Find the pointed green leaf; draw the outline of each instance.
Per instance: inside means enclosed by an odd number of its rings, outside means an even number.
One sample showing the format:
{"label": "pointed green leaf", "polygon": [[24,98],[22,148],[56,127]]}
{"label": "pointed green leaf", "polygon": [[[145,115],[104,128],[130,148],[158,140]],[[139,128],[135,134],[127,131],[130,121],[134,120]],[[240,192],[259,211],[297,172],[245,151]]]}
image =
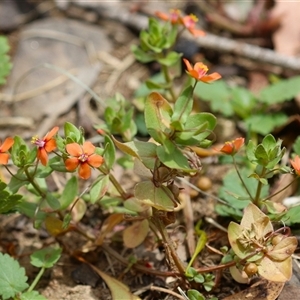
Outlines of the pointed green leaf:
{"label": "pointed green leaf", "polygon": [[109,175],[101,175],[96,182],[94,182],[90,190],[90,202],[93,204],[102,199],[102,198],[106,193],[108,189],[109,183]]}
{"label": "pointed green leaf", "polygon": [[149,133],[157,142],[162,143],[162,134],[168,129],[170,132],[169,125],[171,116],[173,111],[170,105],[166,99],[162,97],[158,92],[152,92],[148,97],[145,104],[145,122],[147,129]]}
{"label": "pointed green leaf", "polygon": [[63,210],[67,208],[75,199],[77,195],[78,191],[78,181],[77,176],[72,176],[67,182],[65,186],[59,201],[60,203],[60,209]]}
{"label": "pointed green leaf", "polygon": [[166,140],[163,146],[158,146],[157,149],[157,155],[160,161],[168,167],[174,169],[176,169],[188,171],[192,171],[191,167],[190,167],[187,159],[183,154],[171,141],[167,140]]}
{"label": "pointed green leaf", "polygon": [[169,211],[173,211],[175,206],[175,201],[174,196],[172,193],[166,186],[156,187],[153,182],[149,181],[144,181],[137,184],[136,184],[134,192],[135,197],[142,202],[159,210]]}
{"label": "pointed green leaf", "polygon": [[149,141],[150,142],[137,141],[122,143],[118,141],[112,137],[113,140],[118,149],[125,153],[142,161],[145,166],[149,169],[153,169],[155,164],[155,161],[157,157],[156,153],[157,145]]}
{"label": "pointed green leaf", "polygon": [[176,121],[180,121],[183,124],[185,124],[192,111],[193,103],[193,99],[192,94],[193,88],[194,87],[190,86],[184,90],[176,101],[174,107],[174,111],[171,120],[172,122]]}

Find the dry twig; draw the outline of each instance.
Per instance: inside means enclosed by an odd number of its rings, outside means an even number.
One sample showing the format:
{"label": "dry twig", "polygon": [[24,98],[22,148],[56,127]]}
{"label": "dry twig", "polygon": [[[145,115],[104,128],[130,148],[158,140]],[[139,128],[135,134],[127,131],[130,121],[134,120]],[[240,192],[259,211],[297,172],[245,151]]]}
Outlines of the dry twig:
{"label": "dry twig", "polygon": [[[207,34],[203,37],[194,38],[189,34],[187,34],[183,37],[194,41],[201,47],[227,53],[230,53],[248,58],[256,61],[278,66],[296,71],[300,71],[300,58],[296,57],[290,57],[277,53],[273,50],[267,49],[241,42],[211,34]],[[110,4],[104,4],[102,3],[99,9],[95,8],[102,18],[108,18],[122,23],[137,30],[141,30],[146,28],[148,23],[148,17],[137,13],[131,13],[128,9],[121,7],[117,8]]]}

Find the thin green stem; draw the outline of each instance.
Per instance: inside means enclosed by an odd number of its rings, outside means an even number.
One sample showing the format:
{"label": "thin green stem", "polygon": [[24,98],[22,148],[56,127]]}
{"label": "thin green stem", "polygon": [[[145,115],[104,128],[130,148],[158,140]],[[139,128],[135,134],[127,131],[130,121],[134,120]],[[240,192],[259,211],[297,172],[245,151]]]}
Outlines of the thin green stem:
{"label": "thin green stem", "polygon": [[126,200],[128,195],[127,194],[119,183],[114,176],[110,173],[109,176],[110,181],[114,186],[119,193],[123,200]]}
{"label": "thin green stem", "polygon": [[174,263],[171,263],[171,265],[175,265],[180,274],[184,275],[185,273],[185,268],[177,253],[172,240],[169,236],[166,230],[165,226],[160,218],[154,214],[152,218],[153,223],[160,233],[164,242],[165,250],[166,248],[166,253],[170,254],[169,258]]}
{"label": "thin green stem", "polygon": [[39,186],[34,180],[31,176],[28,171],[28,168],[25,168],[25,173],[29,182],[31,183],[35,190],[39,193],[42,198],[46,198],[46,194],[41,190]]}
{"label": "thin green stem", "polygon": [[254,199],[251,194],[241,175],[238,169],[235,158],[236,157],[232,156],[233,160],[233,163],[238,176],[242,184],[250,198],[253,203],[254,201]]}
{"label": "thin green stem", "polygon": [[100,167],[99,169],[104,175],[108,175],[110,181],[119,193],[123,200],[126,200],[128,197],[128,195],[124,190],[120,184],[115,177],[115,176],[110,173],[109,170],[105,170],[104,168]]}
{"label": "thin green stem", "polygon": [[173,89],[173,86],[169,83],[171,83],[171,79],[169,74],[168,67],[164,65],[161,65],[162,70],[166,83],[170,86],[166,89],[170,92],[172,98],[172,102],[175,102],[177,97],[176,97],[175,93]]}
{"label": "thin green stem", "polygon": [[278,191],[271,195],[261,200],[262,202],[272,198],[273,197],[277,195],[282,192],[289,187],[297,180],[298,180],[298,177],[295,177],[290,183]]}
{"label": "thin green stem", "polygon": [[[262,190],[263,184],[261,181],[258,181],[257,190],[256,188],[256,193],[253,203],[254,204],[257,206],[259,206],[261,190]],[[259,177],[262,178],[264,177],[267,171],[268,170],[264,167],[263,167],[262,171]]]}
{"label": "thin green stem", "polygon": [[45,267],[42,267],[32,283],[28,289],[27,292],[32,292],[30,291],[34,290],[35,287],[41,278],[45,271]]}

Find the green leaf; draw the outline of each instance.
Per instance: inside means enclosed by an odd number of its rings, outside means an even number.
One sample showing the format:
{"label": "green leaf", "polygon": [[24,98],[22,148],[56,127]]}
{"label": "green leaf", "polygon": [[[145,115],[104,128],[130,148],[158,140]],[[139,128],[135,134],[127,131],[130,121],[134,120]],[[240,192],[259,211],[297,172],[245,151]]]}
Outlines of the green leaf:
{"label": "green leaf", "polygon": [[49,205],[51,209],[55,210],[59,210],[60,208],[60,202],[58,200],[52,193],[48,192],[47,194],[46,192],[46,201],[48,205]]}
{"label": "green leaf", "polygon": [[94,182],[90,190],[90,202],[93,204],[100,200],[106,193],[108,189],[109,181],[109,175],[101,175],[96,182]]}
{"label": "green leaf", "polygon": [[149,79],[145,81],[146,87],[150,90],[161,90],[170,88],[170,83],[162,82],[152,81],[154,80]]}
{"label": "green leaf", "polygon": [[[20,137],[19,136],[15,136],[14,139],[14,143],[11,149],[11,157],[14,164],[19,168],[24,167],[26,164],[31,163],[30,157],[29,153],[30,151],[27,145],[24,140]],[[29,159],[29,163],[28,161]]]}
{"label": "green leaf", "polygon": [[145,122],[147,129],[149,133],[157,142],[162,143],[163,133],[167,133],[166,132],[168,128],[167,126],[170,122],[171,116],[173,111],[170,105],[166,99],[156,92],[152,92],[148,97],[145,104],[145,112],[144,110],[145,118]]}
{"label": "green leaf", "polygon": [[157,145],[151,142],[135,141],[131,142],[121,143],[112,137],[113,140],[117,148],[123,152],[142,161],[145,166],[149,169],[154,169],[155,163],[155,161],[157,157],[156,153]]}
{"label": "green leaf", "polygon": [[49,247],[34,252],[34,253],[30,255],[31,263],[34,266],[40,268],[51,268],[60,258],[62,252],[62,248],[57,248]]}
{"label": "green leaf", "polygon": [[192,93],[193,88],[194,87],[190,86],[184,90],[176,101],[174,107],[174,111],[171,120],[172,122],[176,121],[180,121],[183,124],[185,124],[192,111],[193,106],[193,102]]}
{"label": "green leaf", "polygon": [[245,123],[250,131],[258,133],[262,135],[265,135],[271,132],[277,127],[281,126],[287,122],[288,118],[285,114],[281,113],[276,113],[272,114],[256,114],[252,115],[245,120]]}
{"label": "green leaf", "polygon": [[132,51],[134,55],[137,60],[143,63],[147,63],[151,62],[155,60],[155,55],[152,53],[150,53],[146,52],[136,45],[132,45],[131,47],[131,51]]}
{"label": "green leaf", "polygon": [[180,59],[182,55],[182,54],[177,52],[171,51],[173,52],[168,53],[166,57],[158,59],[158,62],[162,65],[169,67],[174,66]]}
{"label": "green leaf", "polygon": [[292,207],[288,209],[288,210],[282,219],[283,222],[289,226],[291,225],[298,224],[300,223],[300,205],[298,205],[293,207]]}
{"label": "green leaf", "polygon": [[66,168],[64,163],[60,161],[56,162],[53,162],[55,163],[49,162],[49,166],[50,166],[52,170],[60,172],[69,172]]}
{"label": "green leaf", "polygon": [[256,146],[252,140],[250,140],[246,148],[246,152],[248,160],[253,163],[253,162],[257,161],[256,160],[255,154]]}
{"label": "green leaf", "polygon": [[232,95],[231,94],[231,90],[228,85],[223,80],[219,80],[211,84],[207,84],[200,82],[197,85],[194,92],[200,99],[205,101],[210,102],[210,105],[213,112],[219,112],[228,117],[234,115],[234,111],[231,102]]}
{"label": "green leaf", "polygon": [[180,145],[185,145],[187,146],[196,145],[198,146],[204,142],[205,138],[211,134],[216,124],[216,117],[209,113],[197,113],[189,116],[187,120],[183,131],[175,134],[176,138],[175,139],[176,143]]}
{"label": "green leaf", "polygon": [[8,190],[4,190],[7,188],[7,184],[1,181],[0,182],[0,214],[9,213],[9,212],[17,209],[17,205],[21,203],[24,196],[16,194],[11,194]]}
{"label": "green leaf", "polygon": [[266,150],[262,144],[259,144],[256,148],[254,153],[257,160],[259,164],[265,166],[267,165],[269,161],[268,156],[268,154]]}
{"label": "green leaf", "polygon": [[[135,91],[134,96],[137,98],[146,97],[150,94],[152,90],[149,88],[148,87],[146,83],[142,83]],[[148,80],[149,82],[150,80],[152,84],[158,86],[163,82],[165,82],[165,80],[164,76],[161,72],[151,76]],[[158,92],[163,92],[163,90],[155,90]],[[144,100],[143,101],[144,103]]]}
{"label": "green leaf", "polygon": [[238,87],[236,87],[232,89],[232,98],[231,103],[232,107],[235,112],[240,118],[244,119],[248,117],[253,113],[253,109],[254,109],[257,103],[257,99],[255,99],[254,95],[248,90],[244,88]]}
{"label": "green leaf", "polygon": [[30,218],[40,221],[44,220],[46,217],[47,216],[46,213],[38,209],[38,204],[24,201],[17,206],[18,211],[23,214],[29,217]]}
{"label": "green leaf", "polygon": [[25,274],[25,269],[19,265],[19,263],[7,254],[2,254],[0,251],[0,294],[4,300],[15,297],[16,294],[20,293],[25,290],[28,286],[27,281],[28,278]]}
{"label": "green leaf", "polygon": [[113,166],[115,162],[116,157],[115,148],[114,144],[111,138],[107,135],[105,135],[104,138],[105,145],[104,156],[105,162],[109,170],[110,169],[113,167]]}
{"label": "green leaf", "polygon": [[190,167],[187,159],[179,149],[170,140],[166,140],[163,146],[158,146],[157,149],[157,155],[160,161],[168,167],[172,169],[176,169],[188,171],[192,171],[191,167]]}
{"label": "green leaf", "polygon": [[[235,170],[231,170],[233,171],[228,172],[223,179],[223,185],[220,189],[219,193],[219,197],[227,202],[232,208],[233,212],[237,209],[244,209],[250,202],[250,198],[239,178]],[[256,194],[257,184],[257,180],[253,178],[249,178],[249,176],[252,172],[252,170],[245,169],[241,169],[240,174],[252,197]],[[261,194],[261,198],[268,197],[268,192],[269,186],[265,185],[262,189]],[[244,199],[248,200],[240,200],[237,198]]]}
{"label": "green leaf", "polygon": [[48,299],[43,296],[44,295],[39,294],[39,292],[35,291],[29,291],[31,292],[26,292],[21,294],[20,296],[20,300],[46,300]]}
{"label": "green leaf", "polygon": [[71,143],[75,142],[78,143],[82,142],[82,134],[81,132],[76,126],[69,122],[65,122],[64,127],[64,133],[67,140],[67,143]]}
{"label": "green leaf", "polygon": [[9,46],[7,40],[8,39],[4,36],[0,36],[0,85],[4,84],[6,82],[5,77],[9,74],[12,67],[12,64],[10,63],[10,59],[8,55],[7,54],[9,50]]}
{"label": "green leaf", "polygon": [[299,135],[293,144],[293,151],[294,151],[296,155],[300,155],[300,137]]}
{"label": "green leaf", "polygon": [[296,76],[285,80],[282,80],[263,89],[260,94],[260,101],[269,105],[274,104],[281,103],[285,101],[290,100],[296,96],[300,93],[300,76]]}
{"label": "green leaf", "polygon": [[206,299],[203,294],[202,295],[199,291],[192,289],[191,289],[187,291],[187,295],[189,299],[190,300],[206,300]]}
{"label": "green leaf", "polygon": [[65,209],[73,202],[77,195],[78,191],[78,180],[76,176],[72,176],[65,185],[65,186],[59,201],[60,203],[60,209],[63,210]]}
{"label": "green leaf", "polygon": [[269,134],[265,136],[262,141],[262,144],[266,150],[268,152],[274,148],[277,144],[275,139],[273,135],[271,134]]}
{"label": "green leaf", "polygon": [[151,181],[143,181],[136,184],[134,192],[135,197],[143,203],[149,206],[155,207],[156,209],[160,210],[169,211],[173,211],[175,206],[175,201],[174,196],[170,190],[165,186],[156,187]]}

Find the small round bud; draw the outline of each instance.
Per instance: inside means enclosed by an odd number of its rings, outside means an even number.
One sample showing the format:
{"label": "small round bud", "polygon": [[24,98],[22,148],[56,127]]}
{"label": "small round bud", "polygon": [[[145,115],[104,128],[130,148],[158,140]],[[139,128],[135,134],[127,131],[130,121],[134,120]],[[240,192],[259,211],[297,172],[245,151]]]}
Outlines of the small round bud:
{"label": "small round bud", "polygon": [[245,264],[244,270],[246,274],[250,277],[254,275],[258,272],[258,268],[256,264],[254,263],[250,263],[246,265]]}
{"label": "small round bud", "polygon": [[197,184],[197,185],[202,191],[206,191],[211,189],[212,187],[212,182],[209,177],[204,176],[202,176],[198,179]]}
{"label": "small round bud", "polygon": [[272,245],[276,246],[276,245],[280,243],[280,242],[285,236],[281,234],[278,234],[274,236],[271,241]]}

